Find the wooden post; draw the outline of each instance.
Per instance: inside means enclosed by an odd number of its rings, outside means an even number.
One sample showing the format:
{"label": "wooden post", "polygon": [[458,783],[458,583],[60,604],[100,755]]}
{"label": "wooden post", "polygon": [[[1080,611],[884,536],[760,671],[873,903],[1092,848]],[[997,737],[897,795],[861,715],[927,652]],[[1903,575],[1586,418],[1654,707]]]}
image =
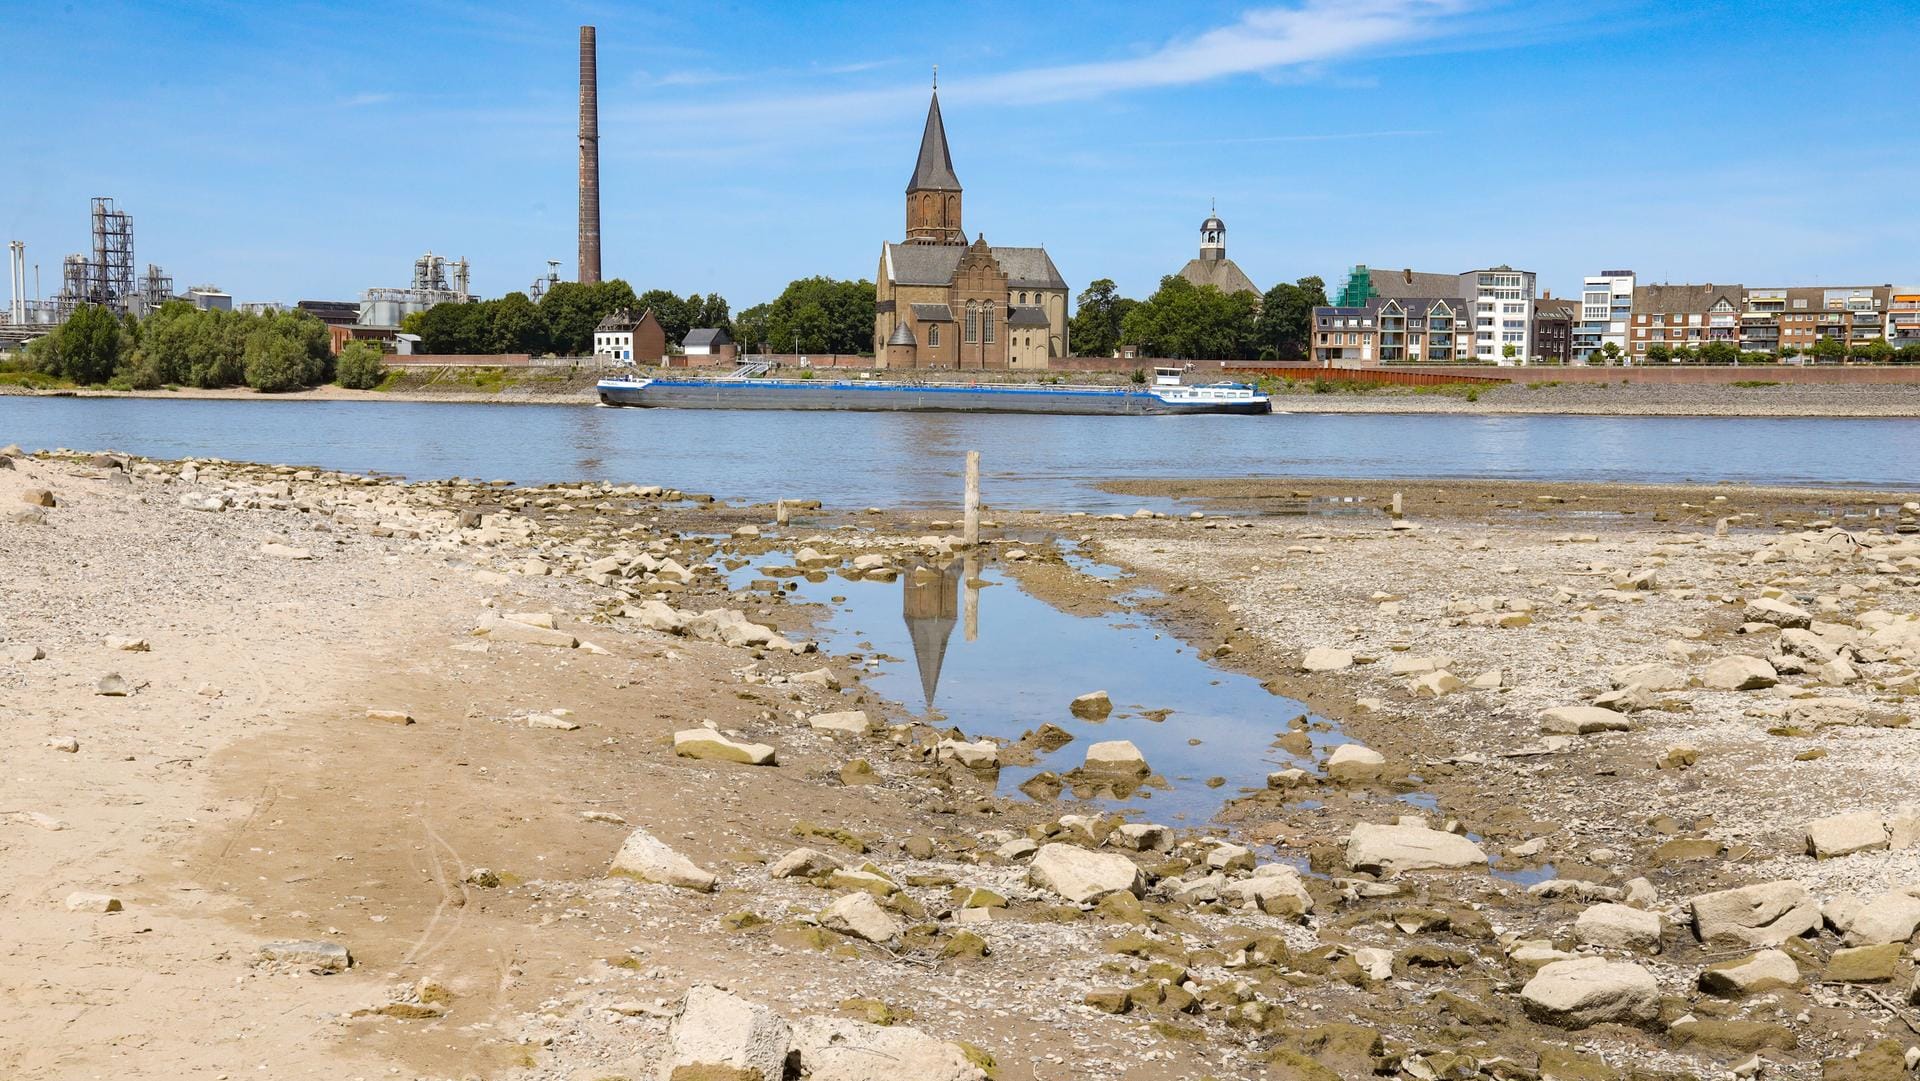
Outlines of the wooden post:
{"label": "wooden post", "polygon": [[1401,518],[1403,514],[1402,499],[1402,492],[1396,491],[1392,494],[1391,507],[1391,516],[1395,519]]}
{"label": "wooden post", "polygon": [[777,525],[786,526],[789,522],[789,513],[784,498],[776,502],[775,520]]}
{"label": "wooden post", "polygon": [[978,618],[980,587],[976,584],[980,571],[979,556],[968,554],[962,560],[963,619],[964,637],[969,643],[978,639]]}
{"label": "wooden post", "polygon": [[978,451],[968,451],[966,458],[966,484],[965,493],[963,542],[970,547],[979,543],[979,462],[980,456]]}

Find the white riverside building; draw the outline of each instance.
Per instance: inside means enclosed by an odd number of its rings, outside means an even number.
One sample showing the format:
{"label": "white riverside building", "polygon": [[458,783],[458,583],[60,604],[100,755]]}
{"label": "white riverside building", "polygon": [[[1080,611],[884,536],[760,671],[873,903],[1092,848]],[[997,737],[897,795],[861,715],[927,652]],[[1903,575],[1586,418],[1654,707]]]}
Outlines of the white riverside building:
{"label": "white riverside building", "polygon": [[1603,349],[1606,342],[1613,342],[1624,359],[1628,350],[1627,334],[1636,279],[1632,270],[1608,270],[1583,279],[1581,317],[1573,329],[1572,350],[1575,363],[1585,364],[1593,352]]}
{"label": "white riverside building", "polygon": [[[1469,303],[1474,359],[1483,363],[1508,365],[1528,362],[1532,339],[1533,306],[1536,293],[1536,273],[1502,266],[1466,272],[1459,275],[1459,294]],[[1506,358],[1505,346],[1514,346],[1514,358]]]}

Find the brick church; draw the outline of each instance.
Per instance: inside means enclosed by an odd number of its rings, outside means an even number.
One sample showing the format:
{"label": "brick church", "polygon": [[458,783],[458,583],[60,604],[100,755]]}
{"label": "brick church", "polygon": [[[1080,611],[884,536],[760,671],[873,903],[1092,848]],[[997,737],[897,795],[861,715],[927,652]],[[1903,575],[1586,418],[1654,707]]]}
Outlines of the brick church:
{"label": "brick church", "polygon": [[880,366],[892,368],[1005,369],[1046,369],[1049,359],[1067,355],[1068,287],[1043,247],[990,247],[981,235],[969,243],[962,225],[962,189],[953,169],[936,90],[932,98],[914,171],[906,190],[905,242],[884,244],[876,280],[875,357]]}

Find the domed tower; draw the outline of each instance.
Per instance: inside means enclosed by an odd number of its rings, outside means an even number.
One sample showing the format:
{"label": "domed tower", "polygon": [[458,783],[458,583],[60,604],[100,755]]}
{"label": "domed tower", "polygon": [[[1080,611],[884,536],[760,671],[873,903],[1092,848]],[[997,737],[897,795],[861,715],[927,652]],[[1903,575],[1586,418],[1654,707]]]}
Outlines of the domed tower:
{"label": "domed tower", "polygon": [[1209,262],[1217,262],[1225,260],[1225,235],[1226,227],[1210,204],[1210,214],[1200,227],[1201,238],[1199,258]]}

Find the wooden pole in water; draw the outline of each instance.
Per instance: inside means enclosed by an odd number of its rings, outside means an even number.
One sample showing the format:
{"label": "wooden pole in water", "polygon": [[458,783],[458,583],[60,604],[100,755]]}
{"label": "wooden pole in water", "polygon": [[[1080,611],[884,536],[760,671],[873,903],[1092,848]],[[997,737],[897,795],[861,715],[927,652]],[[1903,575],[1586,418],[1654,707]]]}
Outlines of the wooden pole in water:
{"label": "wooden pole in water", "polygon": [[1402,493],[1396,490],[1392,495],[1391,506],[1392,504],[1391,515],[1393,518],[1398,519],[1402,517]]}
{"label": "wooden pole in water", "polygon": [[789,523],[789,513],[784,498],[776,502],[775,520],[777,525],[784,526]]}
{"label": "wooden pole in water", "polygon": [[970,547],[978,544],[979,514],[979,465],[980,455],[978,451],[968,451],[966,458],[964,517],[963,542]]}
{"label": "wooden pole in water", "polygon": [[963,619],[964,637],[969,643],[978,639],[978,617],[980,588],[977,584],[980,568],[979,556],[968,554],[962,560]]}

